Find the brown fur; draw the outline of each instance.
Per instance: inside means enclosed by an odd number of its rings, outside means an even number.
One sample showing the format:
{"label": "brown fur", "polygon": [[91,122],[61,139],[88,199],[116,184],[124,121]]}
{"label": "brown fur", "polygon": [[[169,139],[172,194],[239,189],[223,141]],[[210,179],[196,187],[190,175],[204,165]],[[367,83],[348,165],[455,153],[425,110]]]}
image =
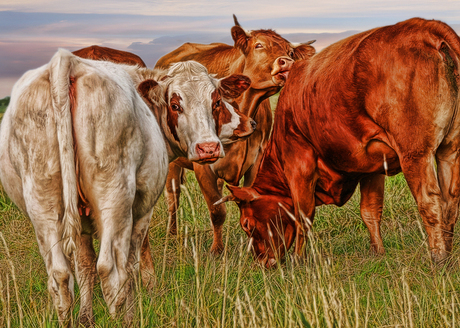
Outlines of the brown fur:
{"label": "brown fur", "polygon": [[[392,175],[402,171],[415,198],[427,232],[432,258],[436,262],[443,261],[452,250],[453,229],[457,218],[460,199],[460,132],[458,73],[460,54],[460,39],[450,27],[441,22],[415,18],[395,25],[378,28],[355,35],[331,45],[310,59],[295,64],[278,104],[272,138],[266,151],[258,175],[250,188],[243,188],[244,192],[231,189],[241,211],[241,225],[248,235],[254,237],[254,250],[264,264],[274,262],[266,260],[281,257],[296,238],[295,253],[301,255],[306,233],[314,217],[315,207],[322,204],[343,205],[351,196],[359,182],[361,189],[361,215],[370,232],[372,250],[378,253],[384,252],[380,231],[380,223],[383,205],[384,175]],[[274,222],[279,221],[280,212],[284,228],[281,238],[271,239],[268,229],[275,230]],[[284,209],[296,216],[294,221]],[[261,246],[274,242],[267,249]]]}
{"label": "brown fur", "polygon": [[[255,131],[245,142],[238,142],[228,145],[224,145],[226,156],[215,163],[212,168],[208,166],[200,166],[182,161],[171,163],[166,188],[171,220],[171,232],[176,233],[176,213],[180,193],[179,182],[184,172],[176,166],[184,168],[193,168],[209,209],[214,231],[214,239],[211,250],[214,254],[222,251],[223,247],[221,232],[226,215],[225,205],[212,205],[222,197],[222,189],[223,181],[233,185],[238,185],[243,176],[245,185],[249,185],[253,180],[258,169],[262,153],[267,143],[270,134],[272,122],[272,113],[268,98],[280,90],[281,85],[274,85],[272,73],[276,60],[283,58],[290,63],[294,61],[289,55],[298,58],[307,53],[306,48],[310,49],[310,54],[315,52],[313,47],[309,45],[294,47],[286,40],[272,30],[259,30],[246,32],[237,23],[231,30],[234,41],[234,46],[218,43],[206,45],[187,43],[159,59],[155,67],[164,68],[177,61],[195,60],[206,66],[209,72],[221,77],[231,74],[243,74],[249,77],[251,81],[251,85],[248,90],[234,100],[242,113],[253,118],[258,125]],[[255,49],[258,43],[264,46],[260,49]],[[240,131],[236,130],[235,135]]]}
{"label": "brown fur", "polygon": [[121,63],[133,65],[137,65],[141,67],[146,67],[144,61],[138,56],[132,53],[110,48],[95,45],[75,51],[72,53],[82,58],[97,60],[106,60],[111,61],[117,63]]}

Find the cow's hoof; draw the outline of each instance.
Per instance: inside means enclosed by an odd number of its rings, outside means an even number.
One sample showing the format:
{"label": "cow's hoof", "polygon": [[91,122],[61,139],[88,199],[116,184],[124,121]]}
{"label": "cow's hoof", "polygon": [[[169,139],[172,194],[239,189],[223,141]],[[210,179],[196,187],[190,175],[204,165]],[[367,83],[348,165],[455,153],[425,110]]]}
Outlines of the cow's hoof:
{"label": "cow's hoof", "polygon": [[80,315],[76,324],[76,327],[94,327],[95,325],[94,316],[88,315]]}
{"label": "cow's hoof", "polygon": [[371,245],[370,250],[371,254],[377,256],[383,256],[385,253],[385,248],[384,250],[383,246],[373,245]]}
{"label": "cow's hoof", "polygon": [[438,265],[443,265],[449,257],[450,253],[440,249],[432,249],[431,252],[431,258],[434,263]]}
{"label": "cow's hoof", "polygon": [[210,251],[212,255],[219,255],[223,252],[224,248],[225,247],[221,244],[213,244]]}

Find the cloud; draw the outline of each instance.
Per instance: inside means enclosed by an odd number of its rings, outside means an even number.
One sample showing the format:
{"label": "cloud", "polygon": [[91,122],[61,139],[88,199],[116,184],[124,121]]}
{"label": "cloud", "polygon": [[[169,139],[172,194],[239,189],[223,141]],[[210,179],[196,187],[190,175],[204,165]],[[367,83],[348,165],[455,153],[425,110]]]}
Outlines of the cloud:
{"label": "cloud", "polygon": [[219,0],[197,0],[193,1],[185,0],[136,0],[128,2],[124,0],[42,0],[38,1],[30,0],[3,0],[0,6],[0,11],[46,12],[59,13],[112,14],[122,14],[160,16],[221,16],[235,13],[247,19],[265,19],[292,17],[328,17],[332,16],[369,17],[404,15],[406,18],[414,16],[427,16],[443,17],[447,20],[458,20],[460,6],[457,0],[432,1],[426,0],[351,0],[347,1],[339,0],[325,0],[313,2],[307,2],[303,0],[291,0],[287,1],[271,0],[254,0],[250,1],[240,0],[227,1]]}
{"label": "cloud", "polygon": [[440,2],[412,0],[367,1],[361,0],[347,1],[325,0],[309,4],[302,0],[286,1],[240,1],[200,0],[191,2],[180,0],[161,1],[155,0],[130,1],[120,0],[39,0],[3,0],[0,5],[0,82],[0,98],[10,94],[13,80],[17,79],[26,71],[47,63],[59,46],[72,51],[95,44],[133,52],[140,56],[150,68],[162,56],[178,47],[185,42],[207,43],[216,42],[233,43],[230,36],[230,29],[233,25],[232,13],[236,14],[244,29],[272,28],[293,42],[300,42],[316,39],[315,48],[320,49],[338,39],[352,34],[350,30],[359,31],[390,24],[415,16],[440,19],[454,26],[460,23],[460,5],[451,0]]}

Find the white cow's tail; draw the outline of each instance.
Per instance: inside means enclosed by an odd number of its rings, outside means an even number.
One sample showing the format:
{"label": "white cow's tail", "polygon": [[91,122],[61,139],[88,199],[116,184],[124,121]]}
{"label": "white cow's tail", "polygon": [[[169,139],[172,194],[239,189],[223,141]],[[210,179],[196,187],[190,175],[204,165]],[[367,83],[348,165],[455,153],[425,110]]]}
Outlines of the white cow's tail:
{"label": "white cow's tail", "polygon": [[53,108],[55,117],[56,126],[59,149],[63,191],[64,213],[59,227],[62,238],[62,248],[65,255],[70,256],[76,246],[76,238],[80,235],[81,229],[81,222],[78,210],[78,197],[74,150],[71,105],[71,100],[69,95],[70,79],[70,74],[72,67],[72,54],[66,50],[59,49],[50,62],[50,82]]}

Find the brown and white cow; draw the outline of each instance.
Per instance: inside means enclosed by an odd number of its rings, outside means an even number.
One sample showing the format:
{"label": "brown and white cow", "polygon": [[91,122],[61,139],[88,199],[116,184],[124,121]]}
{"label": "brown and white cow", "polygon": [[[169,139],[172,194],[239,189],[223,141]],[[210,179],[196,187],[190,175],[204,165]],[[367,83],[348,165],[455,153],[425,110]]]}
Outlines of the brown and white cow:
{"label": "brown and white cow", "polygon": [[[224,106],[220,106],[213,111],[213,115],[216,125],[216,131],[222,144],[227,144],[243,140],[250,136],[254,131],[256,126],[256,122],[247,116],[243,114],[236,108],[228,104],[233,101],[235,96],[240,94],[250,82],[249,79],[240,81],[242,89],[238,90],[235,95],[231,89],[225,89],[225,83],[220,86],[225,100]],[[140,67],[146,67],[144,61],[138,56],[132,53],[111,48],[94,45],[89,47],[83,48],[72,53],[82,58],[97,60],[106,60],[121,64],[136,65]],[[230,86],[233,87],[233,82],[229,80]]]}
{"label": "brown and white cow", "polygon": [[[3,118],[0,133],[0,179],[7,194],[30,218],[34,226],[40,250],[49,276],[48,287],[61,323],[65,322],[74,300],[74,281],[69,260],[69,255],[74,254],[76,275],[81,294],[80,321],[90,325],[93,319],[92,295],[96,272],[100,277],[104,298],[112,315],[126,312],[125,320],[130,323],[134,312],[133,303],[132,278],[137,276],[140,248],[147,232],[154,205],[164,188],[169,162],[179,156],[202,163],[214,161],[225,153],[216,134],[213,112],[223,105],[223,95],[230,90],[238,94],[247,84],[247,78],[239,75],[219,80],[209,75],[205,67],[195,62],[177,63],[165,71],[148,69],[102,61],[86,60],[60,49],[48,64],[25,73],[13,88],[10,104]],[[97,258],[91,242],[93,233],[100,239],[100,252]]]}
{"label": "brown and white cow", "polygon": [[[253,133],[256,125],[254,120],[243,114],[239,110],[227,103],[233,101],[232,97],[236,96],[245,89],[250,81],[241,80],[242,89],[233,94],[236,90],[232,90],[232,81],[228,80],[230,88],[227,88],[225,101],[223,106],[218,107],[213,110],[213,115],[216,127],[216,132],[223,145],[243,140]],[[132,53],[110,48],[94,45],[73,52],[73,54],[83,58],[98,60],[106,60],[118,63],[134,65],[141,67],[147,67],[140,57]],[[142,255],[142,259],[140,263],[141,273],[143,282],[148,288],[152,287],[154,281],[153,270],[153,264],[149,246],[148,233],[144,242]],[[180,157],[177,161],[185,161],[187,164],[187,159]],[[91,244],[91,239],[86,241]],[[224,83],[221,87],[226,87]]]}
{"label": "brown and white cow", "polygon": [[384,252],[380,231],[385,175],[392,175],[402,171],[416,201],[427,232],[433,262],[441,262],[451,253],[454,227],[458,214],[460,195],[460,137],[459,92],[460,38],[450,27],[439,21],[414,18],[394,25],[378,28],[349,37],[326,48],[309,59],[294,64],[288,81],[281,94],[276,112],[273,134],[263,158],[260,169],[252,186],[242,188],[230,187],[233,200],[237,201],[241,212],[240,224],[251,239],[255,254],[267,266],[273,265],[293,243],[296,236],[295,253],[301,255],[306,232],[310,227],[306,218],[313,221],[316,206],[323,204],[343,205],[351,196],[359,182],[361,194],[361,215],[370,233],[371,249],[379,254]]}
{"label": "brown and white cow", "polygon": [[[253,118],[257,123],[256,131],[245,141],[224,146],[226,157],[211,165],[199,166],[180,158],[171,164],[166,186],[166,192],[171,222],[171,232],[176,233],[176,212],[179,204],[180,184],[183,179],[184,168],[194,170],[197,179],[209,209],[215,237],[210,251],[217,254],[223,250],[222,233],[222,227],[226,217],[226,209],[224,204],[218,205],[212,205],[222,197],[222,188],[224,181],[232,185],[238,185],[240,180],[244,177],[244,186],[251,184],[255,176],[272,127],[272,113],[268,98],[278,92],[285,83],[294,60],[307,58],[315,53],[315,49],[309,45],[310,43],[294,45],[272,30],[263,30],[245,31],[234,16],[235,25],[231,30],[234,46],[218,43],[207,45],[187,43],[170,53],[164,56],[157,62],[156,67],[165,67],[175,62],[189,60],[195,60],[206,66],[209,72],[221,77],[231,73],[246,74],[251,80],[251,85],[248,90],[234,100],[241,112]],[[144,244],[142,253],[149,257],[148,244]]]}

